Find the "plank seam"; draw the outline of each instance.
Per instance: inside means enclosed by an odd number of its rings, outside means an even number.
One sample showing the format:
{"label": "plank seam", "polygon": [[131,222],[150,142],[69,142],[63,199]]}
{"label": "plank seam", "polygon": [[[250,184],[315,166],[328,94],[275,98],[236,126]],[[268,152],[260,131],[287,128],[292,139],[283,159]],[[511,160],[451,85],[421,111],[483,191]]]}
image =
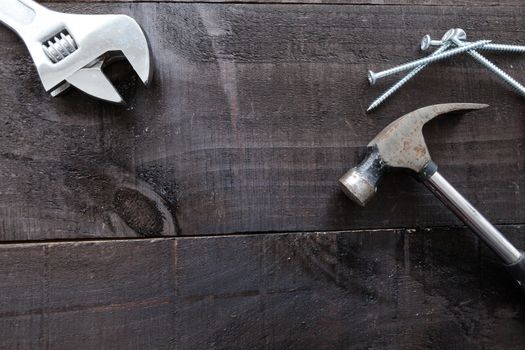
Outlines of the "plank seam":
{"label": "plank seam", "polygon": [[[286,231],[269,231],[237,233],[233,233],[198,235],[164,236],[138,237],[121,237],[117,238],[111,237],[84,238],[74,239],[33,240],[22,240],[4,241],[0,243],[0,247],[4,246],[27,245],[31,245],[75,243],[101,243],[108,242],[157,241],[170,240],[193,239],[244,237],[254,237],[260,235],[297,235],[320,234],[333,234],[337,233],[342,234],[370,233],[377,232],[406,232],[410,233],[423,232],[438,230],[446,231],[468,229],[468,227],[463,225],[453,225],[449,226],[408,227],[370,228],[344,230]],[[494,225],[498,228],[512,227],[519,228],[525,224],[507,223]]]}

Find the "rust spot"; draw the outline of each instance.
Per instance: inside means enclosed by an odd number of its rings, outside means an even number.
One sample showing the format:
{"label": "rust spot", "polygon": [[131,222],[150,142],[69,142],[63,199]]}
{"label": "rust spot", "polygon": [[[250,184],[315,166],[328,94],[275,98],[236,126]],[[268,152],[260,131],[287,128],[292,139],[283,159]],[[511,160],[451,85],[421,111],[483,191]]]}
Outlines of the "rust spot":
{"label": "rust spot", "polygon": [[414,147],[414,150],[417,158],[420,158],[425,156],[427,152],[426,153],[426,148],[421,145],[416,145],[418,146]]}

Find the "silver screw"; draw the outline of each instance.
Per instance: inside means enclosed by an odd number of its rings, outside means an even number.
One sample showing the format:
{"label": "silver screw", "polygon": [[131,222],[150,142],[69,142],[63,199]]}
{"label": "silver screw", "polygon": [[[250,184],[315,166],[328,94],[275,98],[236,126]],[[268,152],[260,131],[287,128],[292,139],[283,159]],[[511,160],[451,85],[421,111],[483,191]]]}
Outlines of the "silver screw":
{"label": "silver screw", "polygon": [[[368,112],[380,105],[383,102],[391,95],[399,89],[430,63],[426,63],[415,68],[411,71],[404,77],[391,87],[375,100],[371,103],[366,112]],[[429,56],[437,55],[445,51],[450,47],[450,43],[446,42]],[[430,38],[427,34],[423,39],[426,37]]]}
{"label": "silver screw", "polygon": [[465,41],[467,37],[466,33],[463,29],[459,28],[451,28],[453,29],[449,29],[442,37],[441,41],[445,42],[449,41],[452,36],[454,36],[461,41]]}
{"label": "silver screw", "polygon": [[480,48],[480,50],[487,50],[499,52],[520,53],[525,53],[525,46],[516,45],[500,44],[488,44],[485,46]]}
{"label": "silver screw", "polygon": [[430,46],[441,46],[445,43],[443,41],[439,40],[432,40],[430,36],[430,35],[427,34],[422,38],[420,46],[421,50],[423,51],[427,50]]}
{"label": "silver screw", "polygon": [[[488,51],[502,52],[515,53],[521,53],[519,54],[525,53],[525,46],[504,44],[496,44],[490,43],[483,46],[477,50]],[[441,46],[445,43],[441,40],[434,40],[427,34],[421,41],[421,50],[424,51],[430,48],[430,46]],[[463,41],[464,44],[470,44],[470,42]]]}
{"label": "silver screw", "polygon": [[[525,87],[515,80],[509,75],[485,57],[480,54],[476,51],[471,49],[466,52],[490,70],[515,89],[519,93],[523,96],[525,96]],[[455,35],[451,35],[447,40],[449,40],[457,46],[465,48],[467,45],[460,41]]]}
{"label": "silver screw", "polygon": [[[454,35],[460,40],[464,42],[467,38],[466,32],[458,27],[457,33],[455,29],[449,29],[443,36],[441,40],[435,40],[431,39],[430,35],[426,35],[422,38],[420,46],[423,51],[427,50],[431,46],[441,46],[448,42],[451,36]],[[492,44],[488,44],[483,46],[484,47]]]}
{"label": "silver screw", "polygon": [[368,78],[371,84],[374,84],[378,79],[401,72],[405,70],[411,69],[421,65],[438,61],[461,53],[466,52],[490,43],[490,40],[483,40],[474,43],[465,45],[449,50],[443,52],[437,55],[431,56],[417,60],[383,71],[375,73],[376,72],[370,71],[368,73]]}

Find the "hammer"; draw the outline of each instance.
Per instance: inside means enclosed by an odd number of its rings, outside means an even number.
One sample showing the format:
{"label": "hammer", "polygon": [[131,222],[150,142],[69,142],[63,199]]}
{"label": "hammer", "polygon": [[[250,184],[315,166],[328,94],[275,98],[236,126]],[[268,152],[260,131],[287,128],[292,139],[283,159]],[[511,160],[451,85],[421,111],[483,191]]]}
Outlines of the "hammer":
{"label": "hammer", "polygon": [[424,124],[439,115],[455,111],[481,109],[489,106],[484,104],[460,103],[451,103],[427,106],[402,116],[390,124],[377,135],[367,146],[367,156],[359,165],[351,169],[338,180],[347,196],[363,207],[376,192],[378,182],[388,168],[405,168],[413,171],[418,177],[452,212],[475,232],[499,257],[506,268],[525,292],[525,253],[517,249],[481,214],[437,171],[437,166],[431,159],[422,132]]}

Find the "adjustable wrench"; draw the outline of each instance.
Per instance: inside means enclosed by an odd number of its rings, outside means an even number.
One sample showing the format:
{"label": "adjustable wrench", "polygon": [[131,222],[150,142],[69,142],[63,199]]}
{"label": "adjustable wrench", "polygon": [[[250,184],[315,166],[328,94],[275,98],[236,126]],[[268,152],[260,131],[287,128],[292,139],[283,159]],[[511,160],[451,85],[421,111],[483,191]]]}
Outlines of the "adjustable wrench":
{"label": "adjustable wrench", "polygon": [[123,15],[86,15],[62,13],[50,10],[31,0],[2,0],[0,11],[0,21],[17,33],[22,39],[29,50],[45,90],[56,96],[72,85],[88,94],[101,99],[116,103],[123,103],[123,99],[102,71],[103,66],[116,58],[126,58],[145,85],[149,83],[152,75],[148,42],[140,26],[131,17]]}

